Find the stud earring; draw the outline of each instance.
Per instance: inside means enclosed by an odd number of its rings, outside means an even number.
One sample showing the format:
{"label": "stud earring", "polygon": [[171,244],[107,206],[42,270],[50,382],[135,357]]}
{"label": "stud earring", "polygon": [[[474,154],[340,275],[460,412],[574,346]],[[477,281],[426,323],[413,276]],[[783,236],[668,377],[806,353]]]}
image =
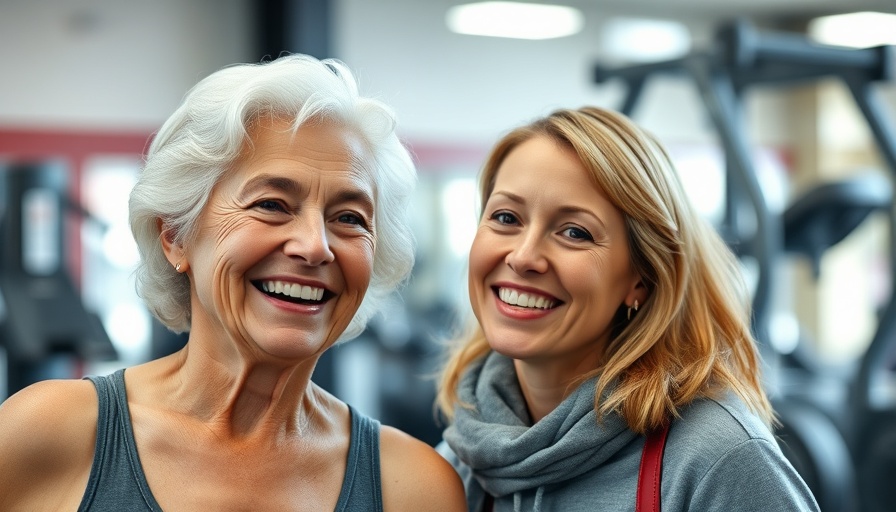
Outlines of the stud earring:
{"label": "stud earring", "polygon": [[627,320],[631,321],[632,311],[633,309],[636,313],[638,310],[639,304],[637,300],[638,299],[636,299],[633,304],[633,305],[628,307],[627,314]]}
{"label": "stud earring", "polygon": [[181,263],[177,263],[175,266],[175,271],[179,273],[181,269]]}

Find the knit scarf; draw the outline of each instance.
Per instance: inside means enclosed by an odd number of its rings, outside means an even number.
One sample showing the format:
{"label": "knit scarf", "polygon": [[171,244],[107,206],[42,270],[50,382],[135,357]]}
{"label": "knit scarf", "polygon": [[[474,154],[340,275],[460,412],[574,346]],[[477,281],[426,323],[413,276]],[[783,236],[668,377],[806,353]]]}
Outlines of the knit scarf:
{"label": "knit scarf", "polygon": [[[532,425],[520,387],[512,360],[492,351],[483,359],[473,364],[461,379],[458,389],[459,400],[474,408],[456,407],[454,421],[444,432],[444,439],[462,463],[466,464],[479,487],[497,498],[513,495],[514,509],[519,510],[523,491],[535,489],[535,510],[540,509],[546,487],[577,477],[598,467],[629,443],[635,435],[618,415],[607,415],[598,423],[594,408],[595,378],[584,382],[543,419]],[[482,493],[477,489],[470,489],[471,482],[466,482],[469,493]]]}

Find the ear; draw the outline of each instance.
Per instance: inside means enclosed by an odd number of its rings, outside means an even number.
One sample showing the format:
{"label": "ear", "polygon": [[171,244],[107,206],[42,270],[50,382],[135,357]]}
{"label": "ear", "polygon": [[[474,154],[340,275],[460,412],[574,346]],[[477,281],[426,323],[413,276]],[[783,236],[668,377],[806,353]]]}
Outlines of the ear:
{"label": "ear", "polygon": [[175,268],[180,265],[178,272],[184,272],[188,265],[185,259],[183,248],[180,243],[176,241],[176,230],[166,224],[159,217],[157,224],[160,231],[160,242],[162,246],[162,250],[170,264]]}
{"label": "ear", "polygon": [[629,307],[634,307],[636,301],[639,306],[643,306],[649,296],[649,291],[640,278],[638,278],[633,284],[625,298],[625,305]]}

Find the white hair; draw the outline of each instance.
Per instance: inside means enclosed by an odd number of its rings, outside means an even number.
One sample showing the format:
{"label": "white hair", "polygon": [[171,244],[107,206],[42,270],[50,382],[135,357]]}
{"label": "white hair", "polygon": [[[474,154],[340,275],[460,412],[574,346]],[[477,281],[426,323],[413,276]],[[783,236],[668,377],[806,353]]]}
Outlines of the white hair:
{"label": "white hair", "polygon": [[344,64],[332,59],[318,60],[309,56],[295,54],[256,64],[242,64],[225,67],[202,80],[189,91],[180,106],[158,131],[150,146],[144,167],[129,198],[130,225],[141,255],[141,261],[136,271],[136,289],[153,314],[173,332],[182,332],[190,330],[190,283],[186,275],[174,271],[162,251],[160,221],[173,231],[176,243],[187,244],[194,234],[197,221],[215,185],[237,160],[248,137],[247,129],[260,115],[292,120],[294,130],[310,119],[336,121],[358,133],[367,145],[371,159],[368,163],[376,179],[375,215],[376,245],[370,285],[361,306],[340,340],[344,341],[360,334],[391,292],[407,278],[413,266],[414,243],[407,217],[408,205],[417,180],[412,158],[395,133],[395,116],[390,108],[377,100],[360,96],[354,76]]}

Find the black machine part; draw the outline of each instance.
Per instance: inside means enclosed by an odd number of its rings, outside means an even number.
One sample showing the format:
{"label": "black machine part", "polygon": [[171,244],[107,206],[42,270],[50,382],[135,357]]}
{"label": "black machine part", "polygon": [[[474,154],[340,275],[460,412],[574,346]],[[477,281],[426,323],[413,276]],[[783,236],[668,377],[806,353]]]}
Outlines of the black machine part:
{"label": "black machine part", "polygon": [[[896,370],[896,267],[896,210],[883,204],[891,201],[892,189],[891,179],[896,179],[896,127],[887,116],[889,110],[876,89],[877,83],[896,79],[896,46],[854,49],[816,44],[802,34],[760,33],[743,19],[721,27],[711,47],[676,60],[612,68],[598,64],[594,69],[594,82],[601,83],[611,79],[623,81],[628,89],[620,110],[631,116],[643,93],[647,80],[658,75],[676,75],[690,78],[697,87],[725,151],[729,185],[725,218],[720,231],[738,255],[755,259],[759,271],[753,299],[753,328],[763,350],[769,348],[770,306],[775,263],[785,251],[805,254],[817,260],[821,251],[843,238],[874,209],[886,209],[890,239],[890,296],[880,316],[879,326],[852,379],[847,384],[849,398],[838,406],[854,419],[855,429],[844,438],[817,404],[807,402],[793,405],[800,397],[784,395],[779,406],[785,419],[780,435],[789,437],[785,452],[819,497],[822,511],[848,510],[850,496],[858,494],[862,510],[893,510],[896,450],[894,435],[896,421],[888,422],[884,430],[876,427],[881,414],[896,414],[893,401],[881,407],[874,403],[872,391],[882,376],[892,378]],[[840,79],[848,88],[868,124],[890,179],[876,191],[869,191],[861,178],[817,190],[793,206],[788,219],[770,212],[757,180],[743,123],[742,95],[749,87],[805,83],[831,78]],[[836,456],[849,471],[839,473],[842,485],[837,485],[823,465],[832,464],[830,452],[840,454],[844,441],[852,457]],[[818,201],[850,201],[850,212],[829,213]],[[755,217],[755,229],[740,229],[750,224],[737,221],[744,204]],[[858,484],[852,473],[860,474],[862,493],[852,492]],[[868,484],[878,478],[882,485]]]}
{"label": "black machine part", "polygon": [[840,242],[863,222],[874,211],[887,211],[892,205],[892,186],[886,178],[878,174],[864,174],[839,181],[821,184],[811,189],[801,196],[785,210],[783,218],[784,228],[784,247],[786,251],[807,257],[811,262],[815,277],[819,276],[821,255],[827,250]]}
{"label": "black machine part", "polygon": [[[4,184],[3,215],[0,224],[0,291],[3,295],[4,315],[0,322],[0,343],[6,348],[8,364],[11,369],[39,365],[52,354],[70,354],[83,361],[115,360],[117,353],[97,316],[86,309],[67,269],[65,225],[68,214],[68,171],[67,166],[49,162],[14,165],[0,171]],[[8,391],[12,393],[31,382],[11,382]]]}

